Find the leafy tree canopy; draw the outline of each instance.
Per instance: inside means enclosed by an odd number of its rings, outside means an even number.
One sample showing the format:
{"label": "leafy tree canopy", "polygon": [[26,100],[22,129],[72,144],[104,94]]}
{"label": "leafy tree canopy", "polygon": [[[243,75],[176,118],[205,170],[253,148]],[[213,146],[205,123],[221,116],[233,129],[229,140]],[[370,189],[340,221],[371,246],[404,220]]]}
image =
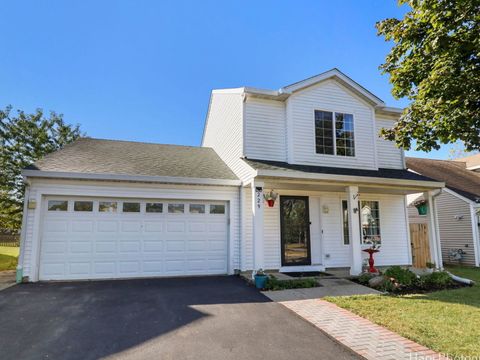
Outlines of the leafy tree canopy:
{"label": "leafy tree canopy", "polygon": [[428,151],[439,148],[441,144],[463,142],[467,151],[480,149],[480,0],[399,0],[399,4],[408,4],[411,9],[402,20],[392,18],[376,23],[378,34],[384,36],[385,40],[394,42],[394,46],[386,58],[386,62],[379,68],[390,75],[390,81],[393,86],[392,93],[395,98],[409,98],[411,102],[393,129],[382,129],[382,136],[389,140],[394,140],[398,146],[410,149],[412,140],[416,140],[416,150]]}
{"label": "leafy tree canopy", "polygon": [[30,165],[38,159],[70,143],[82,135],[78,125],[73,126],[65,123],[62,115],[51,112],[47,118],[41,109],[37,109],[35,113],[29,114],[19,110],[14,115],[11,106],[7,106],[4,110],[0,110],[0,230],[18,231],[21,226],[21,221],[25,188],[21,174],[22,169]]}

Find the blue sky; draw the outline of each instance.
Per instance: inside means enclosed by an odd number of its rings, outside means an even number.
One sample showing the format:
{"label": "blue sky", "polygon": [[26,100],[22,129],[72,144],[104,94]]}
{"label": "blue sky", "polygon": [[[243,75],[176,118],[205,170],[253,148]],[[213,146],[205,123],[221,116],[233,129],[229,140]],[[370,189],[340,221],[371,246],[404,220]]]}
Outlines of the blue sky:
{"label": "blue sky", "polygon": [[[406,101],[395,101],[391,95],[387,76],[381,75],[378,68],[391,46],[375,34],[374,22],[387,17],[400,17],[408,9],[398,6],[395,0],[307,1],[177,1],[12,1],[2,3],[0,74],[0,108],[9,104],[29,112],[39,108],[63,113],[66,121],[79,124],[92,137],[191,145],[199,145],[211,89],[245,86],[275,89],[335,67],[341,70],[392,106],[404,106]],[[426,155],[437,158],[448,158],[448,150],[445,146],[441,151]],[[417,152],[408,152],[415,156],[426,156]]]}

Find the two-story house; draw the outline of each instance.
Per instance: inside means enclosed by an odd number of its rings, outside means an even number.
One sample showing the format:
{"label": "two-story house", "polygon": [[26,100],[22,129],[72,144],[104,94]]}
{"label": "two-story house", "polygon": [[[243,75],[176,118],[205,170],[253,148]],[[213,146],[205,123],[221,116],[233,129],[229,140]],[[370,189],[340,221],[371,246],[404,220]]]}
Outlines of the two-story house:
{"label": "two-story house", "polygon": [[442,264],[435,213],[435,197],[443,184],[406,170],[403,151],[377,135],[382,127],[390,127],[402,110],[388,107],[377,97],[338,70],[334,69],[275,91],[245,87],[212,91],[201,147],[191,147],[92,139],[81,139],[39,161],[24,171],[27,187],[22,234],[19,271],[30,280],[86,279],[219,274],[232,274],[238,271],[273,269],[284,271],[323,270],[327,268],[349,268],[352,274],[360,274],[365,255],[361,250],[374,244],[382,245],[375,261],[380,265],[411,265],[411,255],[405,194],[424,192],[430,204],[429,220],[432,257],[437,264]]}

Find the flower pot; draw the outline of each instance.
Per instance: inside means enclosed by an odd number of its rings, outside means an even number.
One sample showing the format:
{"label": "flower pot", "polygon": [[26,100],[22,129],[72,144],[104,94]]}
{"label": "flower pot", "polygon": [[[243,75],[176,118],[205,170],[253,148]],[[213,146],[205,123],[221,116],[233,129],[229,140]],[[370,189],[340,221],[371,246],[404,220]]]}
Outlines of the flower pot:
{"label": "flower pot", "polygon": [[255,275],[255,287],[258,289],[263,289],[265,288],[268,277],[267,275]]}
{"label": "flower pot", "polygon": [[427,204],[420,204],[422,205],[418,205],[417,208],[419,215],[426,215],[427,213]]}
{"label": "flower pot", "polygon": [[268,199],[267,201],[268,207],[274,207],[275,200],[271,199]]}

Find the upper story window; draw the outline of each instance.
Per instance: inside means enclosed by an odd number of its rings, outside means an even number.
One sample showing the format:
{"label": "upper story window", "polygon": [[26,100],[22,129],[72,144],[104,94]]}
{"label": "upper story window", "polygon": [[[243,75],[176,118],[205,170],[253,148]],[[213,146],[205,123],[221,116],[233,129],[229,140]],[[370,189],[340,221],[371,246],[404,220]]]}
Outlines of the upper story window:
{"label": "upper story window", "polygon": [[344,113],[315,110],[315,139],[316,153],[321,154],[345,156],[355,156],[354,131],[353,115]]}

